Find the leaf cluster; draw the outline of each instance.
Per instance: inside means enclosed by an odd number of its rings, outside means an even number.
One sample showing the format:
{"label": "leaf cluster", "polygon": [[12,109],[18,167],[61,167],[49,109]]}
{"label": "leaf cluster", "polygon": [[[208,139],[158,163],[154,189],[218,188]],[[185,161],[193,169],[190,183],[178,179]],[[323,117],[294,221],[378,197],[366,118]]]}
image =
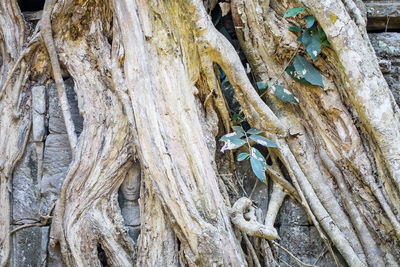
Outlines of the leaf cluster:
{"label": "leaf cluster", "polygon": [[[308,55],[311,57],[312,61],[315,61],[320,54],[322,45],[329,47],[330,46],[325,33],[316,20],[312,15],[304,15],[299,22],[300,26],[293,26],[289,28],[290,31],[300,33],[297,41],[303,44]],[[296,81],[306,86],[313,85],[324,87],[321,75],[317,69],[306,59],[300,55],[296,55],[293,64],[288,66],[285,71]],[[284,15],[284,18],[294,17],[307,11],[303,8],[293,8],[288,10]]]}
{"label": "leaf cluster", "polygon": [[277,145],[272,141],[260,135],[263,131],[258,129],[252,128],[246,131],[240,126],[232,126],[233,132],[225,135],[221,137],[220,141],[224,141],[224,145],[221,150],[222,153],[226,150],[231,150],[239,148],[246,144],[247,144],[248,152],[244,152],[239,154],[237,158],[238,161],[249,159],[252,170],[258,179],[265,183],[266,181],[265,171],[267,170],[268,166],[265,158],[259,150],[249,144],[251,140],[260,145],[266,147],[272,147],[277,148]]}

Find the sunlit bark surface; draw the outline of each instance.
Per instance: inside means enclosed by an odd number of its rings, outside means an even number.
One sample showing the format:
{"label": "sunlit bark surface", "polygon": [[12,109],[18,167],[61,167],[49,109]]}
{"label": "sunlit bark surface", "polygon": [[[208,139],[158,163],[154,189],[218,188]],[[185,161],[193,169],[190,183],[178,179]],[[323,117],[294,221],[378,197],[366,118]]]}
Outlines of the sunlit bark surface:
{"label": "sunlit bark surface", "polygon": [[[235,48],[214,26],[208,12],[216,6],[216,1],[187,0],[183,1],[107,0],[46,0],[39,26],[25,21],[15,0],[0,3],[1,60],[0,91],[0,266],[7,266],[10,252],[10,184],[13,170],[23,154],[30,133],[34,142],[42,141],[34,118],[36,113],[33,87],[44,86],[55,80],[73,158],[50,216],[38,226],[50,225],[49,244],[54,247],[59,244],[64,263],[71,266],[276,266],[275,240],[280,238],[273,224],[286,195],[302,205],[337,265],[362,266],[396,266],[400,259],[400,194],[400,129],[399,110],[382,74],[365,29],[366,21],[360,1],[346,0],[258,1],[232,0],[224,6],[231,11],[237,38],[256,81],[282,84],[298,98],[299,104],[284,103],[271,93],[260,96],[250,80]],[[227,76],[250,127],[262,129],[279,147],[269,149],[270,168],[267,172],[271,185],[267,214],[260,214],[256,203],[240,193],[236,177],[223,175],[228,171],[234,175],[233,154],[222,155],[217,149],[219,137],[231,131],[232,121],[220,85],[218,65]],[[286,10],[300,5],[307,8],[324,30],[331,45],[323,48],[322,53],[313,64],[323,75],[324,88],[297,84],[284,70],[296,54],[307,56],[289,28],[297,20],[282,18]],[[141,169],[136,187],[140,189],[140,236],[136,243],[128,234],[118,201],[118,191],[124,179],[128,179],[139,165]],[[64,80],[72,77],[83,121],[83,132],[77,136],[66,94]],[[44,149],[37,143],[38,156]]]}

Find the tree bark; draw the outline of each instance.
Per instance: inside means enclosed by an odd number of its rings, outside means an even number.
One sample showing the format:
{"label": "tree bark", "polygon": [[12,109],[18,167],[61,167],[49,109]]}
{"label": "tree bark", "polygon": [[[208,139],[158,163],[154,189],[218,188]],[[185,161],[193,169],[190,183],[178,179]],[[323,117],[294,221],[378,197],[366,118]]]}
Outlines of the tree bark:
{"label": "tree bark", "polygon": [[[51,215],[49,243],[54,248],[59,242],[64,263],[68,266],[246,266],[274,266],[273,240],[280,238],[273,224],[286,194],[302,205],[338,265],[342,258],[348,266],[396,266],[400,259],[400,192],[400,128],[399,109],[380,70],[365,28],[366,22],[360,2],[332,0],[328,1],[304,0],[298,2],[231,0],[230,6],[237,37],[256,81],[282,84],[298,98],[299,105],[283,103],[270,91],[264,95],[258,95],[234,47],[214,26],[207,11],[215,8],[216,2],[195,0],[173,1],[119,0],[100,1],[46,0],[42,17],[35,30],[24,19],[15,0],[0,4],[1,57],[0,98],[0,266],[7,266],[10,250],[10,182],[14,168],[25,151],[33,119],[31,88],[55,81],[73,158]],[[237,193],[238,182],[232,178],[234,163],[217,150],[216,139],[229,132],[232,125],[226,101],[221,89],[217,64],[228,78],[249,125],[264,131],[266,136],[278,145],[268,149],[271,168],[266,172],[272,183],[267,215],[257,214],[253,202]],[[312,63],[323,75],[324,88],[296,83],[284,70],[296,54],[307,55],[289,28],[296,20],[282,18],[286,9],[303,5],[324,30],[331,45],[322,49],[322,54]],[[118,191],[122,183],[138,165],[141,169],[140,200],[140,237],[136,244],[129,236],[118,201]],[[72,119],[63,79],[70,76],[73,80],[83,122],[83,132],[77,137]],[[228,168],[231,176],[222,175]],[[38,156],[43,148],[38,145]],[[99,256],[104,251],[106,260]]]}

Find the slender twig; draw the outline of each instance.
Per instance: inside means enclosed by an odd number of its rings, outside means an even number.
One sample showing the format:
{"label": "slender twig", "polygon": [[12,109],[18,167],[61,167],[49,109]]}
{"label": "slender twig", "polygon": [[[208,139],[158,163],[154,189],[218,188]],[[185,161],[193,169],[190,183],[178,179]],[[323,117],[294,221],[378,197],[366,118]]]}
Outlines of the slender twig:
{"label": "slender twig", "polygon": [[[274,79],[271,83],[268,83],[268,89],[275,85],[275,84],[282,76],[286,70],[289,65],[297,54],[298,50],[299,50],[300,46],[297,46],[296,50],[295,51],[285,66],[281,72],[278,76],[278,77]],[[268,93],[269,90],[267,90],[259,96],[262,98],[266,93]]]}
{"label": "slender twig", "polygon": [[254,193],[259,180],[257,178],[256,180],[253,187],[251,192],[249,196],[249,199],[252,200],[253,193]]}
{"label": "slender twig", "polygon": [[314,263],[314,265],[316,265],[328,251],[328,250],[325,246],[324,249],[322,252],[318,257]]}
{"label": "slender twig", "polygon": [[295,260],[295,261],[304,266],[311,267],[317,267],[314,265],[305,263],[299,259],[297,257],[284,247],[278,243],[272,240],[271,241],[272,243],[284,251]]}
{"label": "slender twig", "polygon": [[285,179],[276,171],[271,168],[268,168],[266,171],[273,181],[281,185],[293,199],[297,200],[299,203],[303,203],[302,202],[295,188]]}

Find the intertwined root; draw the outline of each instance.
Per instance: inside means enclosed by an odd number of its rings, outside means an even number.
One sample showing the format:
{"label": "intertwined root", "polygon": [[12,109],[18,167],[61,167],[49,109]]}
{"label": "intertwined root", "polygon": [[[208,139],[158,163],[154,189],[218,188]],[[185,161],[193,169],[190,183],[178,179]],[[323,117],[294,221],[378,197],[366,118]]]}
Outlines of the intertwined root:
{"label": "intertwined root", "polygon": [[[190,264],[211,264],[244,265],[244,255],[230,225],[230,220],[240,229],[256,265],[260,265],[247,234],[272,240],[279,238],[273,224],[286,193],[303,205],[328,247],[332,251],[328,236],[349,265],[382,265],[381,251],[391,257],[391,248],[377,245],[373,238],[373,227],[365,227],[365,220],[360,222],[361,214],[377,215],[383,209],[385,226],[380,236],[389,236],[392,229],[399,237],[400,229],[396,214],[398,192],[379,188],[375,179],[399,186],[398,150],[391,148],[391,144],[400,142],[398,116],[392,107],[390,95],[377,67],[376,59],[368,59],[370,50],[362,32],[363,20],[352,1],[334,2],[334,11],[324,6],[324,1],[303,0],[325,31],[334,49],[326,54],[330,61],[316,61],[319,67],[330,66],[328,79],[333,79],[323,93],[285,81],[299,96],[300,106],[283,106],[272,97],[267,106],[254,89],[233,47],[213,26],[200,0],[165,1],[154,7],[152,2],[120,0],[89,7],[93,13],[87,14],[70,2],[66,12],[78,10],[71,25],[64,22],[74,16],[59,11],[53,18],[59,33],[53,38],[50,19],[56,0],[47,0],[41,30],[56,82],[70,143],[74,154],[74,159],[61,191],[51,228],[50,243],[60,242],[65,261],[71,265],[98,264],[98,245],[105,251],[109,263],[116,266],[127,266],[133,262],[133,247],[124,230],[117,201],[117,191],[134,158],[133,142],[137,143],[137,152],[143,167],[145,192],[152,192],[158,198],[153,202],[157,214],[143,211],[143,215],[153,218],[152,227],[165,231],[173,252],[179,251],[179,257]],[[200,88],[193,88],[200,77],[205,77],[209,92],[204,104],[209,111],[213,108],[209,100],[215,92],[220,96],[215,102],[228,131],[230,123],[215,76],[214,63],[219,64],[228,77],[250,126],[266,131],[280,148],[272,151],[274,167],[267,170],[274,183],[265,224],[256,221],[250,199],[241,198],[232,206],[231,218],[222,197],[206,139],[215,139],[216,131],[204,131],[195,98]],[[236,16],[248,12],[247,17],[265,16],[260,20],[239,21],[247,36],[259,40],[269,37],[257,47],[250,42],[243,46],[250,63],[256,62],[257,78],[280,80],[282,58],[264,51],[293,52],[294,35],[281,27],[286,23],[269,6],[269,1],[264,1],[263,14],[251,10],[259,2],[232,1],[232,8]],[[64,93],[58,54],[73,78],[85,124],[78,143]],[[369,194],[356,183],[357,176],[367,184],[377,205],[364,206],[348,187],[348,183]],[[392,118],[383,124],[370,110],[380,105],[384,113]],[[359,117],[364,124],[363,134],[368,141],[361,141],[360,129],[355,126],[351,116]],[[150,231],[142,231],[142,249],[151,249],[146,242],[154,237]],[[326,15],[327,10],[334,12],[339,23],[333,25]],[[368,156],[376,160],[377,175],[373,177]],[[7,175],[1,175],[1,192],[6,192]],[[380,148],[367,153],[362,146],[369,147],[371,142]],[[285,47],[264,47],[282,40]],[[349,94],[346,105],[353,107],[348,111],[340,98]],[[345,7],[352,11],[358,25],[354,25]],[[85,27],[73,24],[80,20],[85,21]],[[254,58],[257,54],[265,56],[260,62]],[[8,97],[3,88],[0,100]],[[338,189],[331,187],[327,180],[338,185]],[[370,66],[366,71],[361,71],[360,66]],[[114,34],[111,46],[107,38]],[[155,244],[154,251],[161,248],[161,244]],[[5,250],[9,244],[1,240]],[[262,31],[270,27],[271,34]],[[9,122],[0,118],[2,125]],[[237,7],[245,8],[235,13]],[[148,257],[157,257],[149,252]]]}

